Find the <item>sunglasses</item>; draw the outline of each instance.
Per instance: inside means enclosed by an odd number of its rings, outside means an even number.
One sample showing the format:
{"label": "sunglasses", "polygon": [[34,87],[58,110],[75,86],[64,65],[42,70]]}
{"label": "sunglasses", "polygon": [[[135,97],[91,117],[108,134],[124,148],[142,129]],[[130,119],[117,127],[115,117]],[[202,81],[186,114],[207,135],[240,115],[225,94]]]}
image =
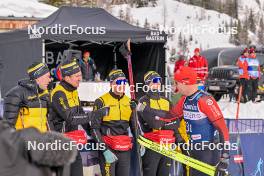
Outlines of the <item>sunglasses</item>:
{"label": "sunglasses", "polygon": [[119,79],[117,80],[116,81],[116,85],[123,85],[121,84],[126,85],[127,81],[127,79]]}
{"label": "sunglasses", "polygon": [[161,83],[161,78],[160,77],[156,77],[152,79],[152,82],[155,83]]}

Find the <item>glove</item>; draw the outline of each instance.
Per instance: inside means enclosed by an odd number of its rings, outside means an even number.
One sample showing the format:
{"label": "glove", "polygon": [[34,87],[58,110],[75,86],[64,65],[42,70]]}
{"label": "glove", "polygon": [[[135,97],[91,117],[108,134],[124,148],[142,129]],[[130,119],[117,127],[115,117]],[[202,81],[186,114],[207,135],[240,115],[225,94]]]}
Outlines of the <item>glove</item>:
{"label": "glove", "polygon": [[108,116],[109,115],[110,107],[104,107],[99,109],[95,111],[94,112],[94,117],[97,118],[101,119],[105,116]]}
{"label": "glove", "polygon": [[217,164],[217,168],[218,172],[223,173],[221,174],[225,174],[227,171],[227,170],[229,163],[229,158],[230,158],[228,153],[223,153],[222,157],[220,159],[219,163]]}
{"label": "glove", "polygon": [[92,116],[90,126],[95,129],[96,127],[98,130],[98,127],[99,129],[102,121],[102,119],[103,117],[109,115],[110,107],[104,107],[102,108],[92,112]]}
{"label": "glove", "polygon": [[132,110],[135,110],[137,107],[137,101],[134,99],[133,98],[130,102],[130,106]]}
{"label": "glove", "polygon": [[113,163],[118,160],[118,159],[114,153],[107,149],[107,150],[103,152],[103,153],[106,163],[110,163],[109,164]]}
{"label": "glove", "polygon": [[146,150],[144,146],[140,145],[140,153],[141,157],[143,157],[145,153]]}

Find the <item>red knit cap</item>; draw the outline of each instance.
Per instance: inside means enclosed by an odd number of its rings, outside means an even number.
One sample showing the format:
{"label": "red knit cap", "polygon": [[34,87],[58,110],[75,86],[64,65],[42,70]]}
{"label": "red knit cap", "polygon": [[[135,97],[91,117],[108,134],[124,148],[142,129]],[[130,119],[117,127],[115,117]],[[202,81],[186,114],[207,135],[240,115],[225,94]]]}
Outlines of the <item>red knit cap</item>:
{"label": "red knit cap", "polygon": [[252,54],[250,53],[255,53],[255,49],[254,48],[250,48],[249,53]]}
{"label": "red knit cap", "polygon": [[185,67],[187,66],[183,67],[182,67],[177,71],[176,72],[174,76],[174,80],[177,82],[184,83],[182,84],[188,85],[192,85],[197,83],[197,75],[196,71],[189,67]]}
{"label": "red knit cap", "polygon": [[200,49],[199,48],[195,48],[194,53],[196,52],[200,52]]}
{"label": "red knit cap", "polygon": [[249,51],[248,47],[247,49],[246,47],[243,51],[243,55],[244,53],[248,53]]}

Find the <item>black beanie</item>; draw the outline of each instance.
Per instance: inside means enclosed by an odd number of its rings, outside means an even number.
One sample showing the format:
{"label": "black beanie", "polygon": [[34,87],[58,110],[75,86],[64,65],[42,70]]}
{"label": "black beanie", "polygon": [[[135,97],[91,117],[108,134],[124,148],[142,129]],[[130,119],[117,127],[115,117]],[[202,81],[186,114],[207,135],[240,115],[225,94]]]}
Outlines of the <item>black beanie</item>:
{"label": "black beanie", "polygon": [[116,79],[120,77],[126,77],[122,70],[120,69],[113,69],[109,74],[108,76],[110,81],[111,82]]}
{"label": "black beanie", "polygon": [[60,67],[61,72],[62,76],[62,77],[69,76],[70,76],[77,73],[81,71],[80,67],[79,66],[76,61],[77,60],[68,60],[64,61]]}
{"label": "black beanie", "polygon": [[153,71],[148,71],[144,76],[144,81],[147,86],[153,79],[153,78],[157,77],[161,77],[160,76],[157,72]]}
{"label": "black beanie", "polygon": [[49,72],[49,70],[48,66],[44,63],[39,62],[35,62],[33,63],[28,67],[27,72],[29,76],[30,79],[33,80],[34,80],[40,77]]}

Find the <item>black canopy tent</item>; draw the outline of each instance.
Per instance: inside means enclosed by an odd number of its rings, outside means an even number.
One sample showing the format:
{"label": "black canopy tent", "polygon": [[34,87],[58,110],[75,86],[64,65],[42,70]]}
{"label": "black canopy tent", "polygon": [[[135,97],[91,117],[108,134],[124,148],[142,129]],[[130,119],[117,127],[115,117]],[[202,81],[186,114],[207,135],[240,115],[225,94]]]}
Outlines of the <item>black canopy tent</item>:
{"label": "black canopy tent", "polygon": [[[0,34],[0,58],[3,63],[3,67],[1,77],[1,94],[4,95],[9,89],[15,85],[18,80],[26,76],[26,69],[31,62],[43,60],[53,67],[59,63],[57,60],[61,55],[65,49],[71,47],[82,51],[89,50],[98,67],[103,79],[113,67],[114,63],[114,55],[113,51],[116,46],[117,67],[123,69],[128,75],[126,62],[118,52],[118,47],[129,38],[131,38],[132,44],[132,61],[135,79],[136,82],[143,82],[143,76],[146,71],[150,70],[154,70],[160,73],[163,78],[165,78],[165,50],[164,45],[166,41],[166,34],[162,34],[157,31],[151,31],[131,25],[114,17],[102,9],[98,8],[64,7],[62,7],[46,18],[42,20],[34,26],[24,29]],[[87,29],[88,32],[73,30],[68,34],[71,25],[82,30]],[[65,30],[67,34],[63,33],[63,29],[69,29]]]}

